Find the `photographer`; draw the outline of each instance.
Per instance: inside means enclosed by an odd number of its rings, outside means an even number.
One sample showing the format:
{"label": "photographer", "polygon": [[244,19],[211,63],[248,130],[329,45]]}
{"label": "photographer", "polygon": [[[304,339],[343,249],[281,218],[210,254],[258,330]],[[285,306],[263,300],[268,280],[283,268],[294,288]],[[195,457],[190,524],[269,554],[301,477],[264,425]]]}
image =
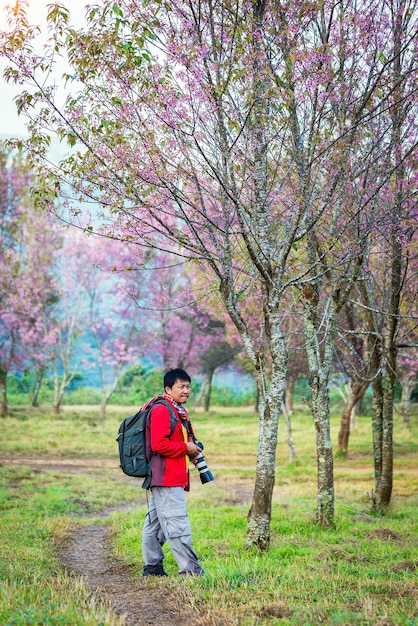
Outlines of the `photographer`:
{"label": "photographer", "polygon": [[147,456],[149,461],[153,455],[150,486],[151,495],[142,533],[142,552],[145,565],[143,575],[166,576],[163,566],[164,553],[161,547],[167,539],[178,566],[180,575],[203,575],[203,570],[193,549],[190,522],[186,508],[185,491],[189,490],[189,459],[195,460],[202,451],[195,440],[188,415],[183,405],[187,402],[190,392],[191,377],[183,370],[178,368],[169,370],[164,377],[164,399],[170,403],[178,420],[173,430],[171,426],[170,410],[162,404],[157,404],[152,408],[147,426]]}

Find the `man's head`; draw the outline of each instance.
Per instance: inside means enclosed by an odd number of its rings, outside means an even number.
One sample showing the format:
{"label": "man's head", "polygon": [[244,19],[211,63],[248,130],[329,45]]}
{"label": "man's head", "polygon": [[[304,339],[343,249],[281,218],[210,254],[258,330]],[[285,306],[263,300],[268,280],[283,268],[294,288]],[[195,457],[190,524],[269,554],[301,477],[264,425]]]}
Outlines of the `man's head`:
{"label": "man's head", "polygon": [[186,402],[190,394],[190,387],[191,379],[185,370],[178,368],[174,369],[167,371],[164,377],[164,389],[167,395],[172,398],[176,402],[181,404]]}

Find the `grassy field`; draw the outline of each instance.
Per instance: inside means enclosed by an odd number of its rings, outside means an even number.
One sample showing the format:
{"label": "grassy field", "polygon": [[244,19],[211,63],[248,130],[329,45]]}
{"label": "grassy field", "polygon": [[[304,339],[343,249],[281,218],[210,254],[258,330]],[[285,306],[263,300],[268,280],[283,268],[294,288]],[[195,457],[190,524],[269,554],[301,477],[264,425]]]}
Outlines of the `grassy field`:
{"label": "grassy field", "polygon": [[[331,530],[322,530],[314,524],[316,500],[316,469],[313,421],[305,409],[298,407],[293,418],[294,438],[298,459],[290,465],[283,422],[280,426],[271,532],[271,549],[266,553],[245,550],[246,515],[251,501],[257,440],[257,416],[249,409],[214,409],[207,416],[200,411],[191,412],[196,433],[205,444],[206,461],[215,475],[215,482],[201,486],[196,469],[192,476],[192,490],[187,496],[196,550],[207,574],[201,578],[178,579],[170,550],[166,551],[166,568],[171,578],[145,582],[160,587],[192,612],[195,626],[296,624],[389,625],[418,625],[417,594],[418,545],[417,497],[418,414],[412,416],[410,429],[406,429],[397,416],[394,437],[395,467],[393,505],[385,518],[371,514],[370,504],[373,476],[370,417],[359,417],[351,437],[349,458],[335,460],[336,526]],[[141,577],[141,529],[147,500],[139,482],[125,480],[118,466],[115,436],[120,421],[127,413],[126,408],[111,407],[105,423],[98,421],[95,407],[67,407],[58,419],[49,412],[18,407],[9,418],[1,420],[1,454],[14,456],[104,460],[105,466],[64,472],[51,462],[50,468],[31,469],[22,463],[11,465],[5,461],[1,465],[0,624],[21,625],[31,624],[114,625],[119,621],[93,598],[80,579],[66,574],[56,556],[56,547],[76,527],[99,520],[112,528],[114,556],[127,564],[133,577]],[[333,417],[333,442],[338,435],[339,413]],[[116,509],[129,502],[136,505],[128,510]],[[100,516],[114,506],[115,510],[105,518]]]}

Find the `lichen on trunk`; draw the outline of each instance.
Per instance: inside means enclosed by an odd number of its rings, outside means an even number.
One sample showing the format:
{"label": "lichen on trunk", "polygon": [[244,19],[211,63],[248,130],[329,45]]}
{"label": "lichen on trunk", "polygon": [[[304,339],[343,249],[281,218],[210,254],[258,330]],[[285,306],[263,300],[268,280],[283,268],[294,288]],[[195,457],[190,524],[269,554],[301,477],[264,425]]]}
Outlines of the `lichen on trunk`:
{"label": "lichen on trunk", "polygon": [[311,408],[316,430],[317,476],[317,511],[316,518],[319,525],[331,528],[334,524],[334,501],[333,454],[330,430],[329,379],[336,334],[336,311],[332,298],[329,299],[327,310],[327,332],[323,333],[322,339],[323,347],[321,353],[320,336],[317,326],[318,289],[314,288],[304,291],[304,325],[311,397]]}
{"label": "lichen on trunk", "polygon": [[247,517],[247,536],[246,543],[247,547],[255,547],[262,550],[269,548],[270,540],[271,504],[275,480],[275,463],[277,443],[277,437],[280,406],[270,394],[260,402],[259,436],[256,467],[256,476],[251,507]]}

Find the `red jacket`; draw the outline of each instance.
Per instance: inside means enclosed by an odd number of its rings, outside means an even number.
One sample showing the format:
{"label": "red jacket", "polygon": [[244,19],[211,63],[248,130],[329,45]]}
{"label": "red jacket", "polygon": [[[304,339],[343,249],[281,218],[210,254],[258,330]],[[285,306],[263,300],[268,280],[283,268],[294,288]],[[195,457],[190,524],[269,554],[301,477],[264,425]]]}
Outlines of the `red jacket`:
{"label": "red jacket", "polygon": [[147,432],[147,441],[151,443],[148,451],[148,455],[155,454],[151,467],[151,480],[150,487],[157,486],[174,487],[181,486],[186,488],[189,484],[187,446],[186,444],[187,436],[181,422],[177,411],[173,404],[173,409],[178,421],[170,437],[171,426],[171,422],[169,410],[163,404],[158,404],[150,411],[149,428]]}

